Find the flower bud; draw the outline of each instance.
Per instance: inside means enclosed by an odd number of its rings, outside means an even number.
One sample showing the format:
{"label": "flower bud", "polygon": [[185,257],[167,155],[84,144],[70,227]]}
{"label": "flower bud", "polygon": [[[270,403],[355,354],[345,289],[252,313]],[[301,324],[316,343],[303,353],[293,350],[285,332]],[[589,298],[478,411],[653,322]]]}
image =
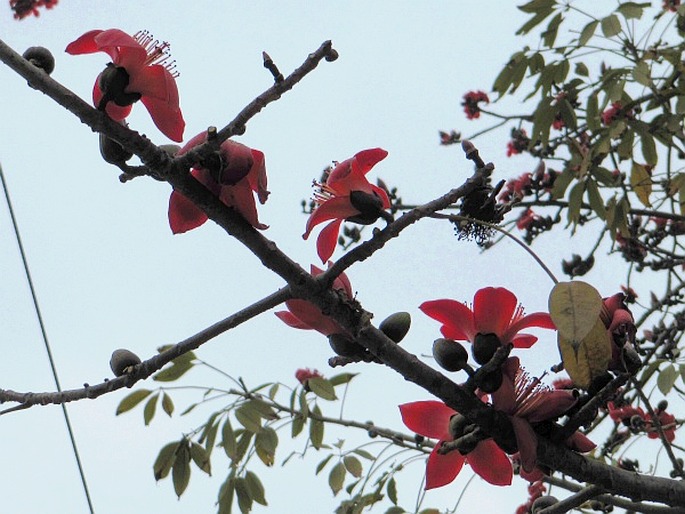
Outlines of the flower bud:
{"label": "flower bud", "polygon": [[433,346],[433,355],[437,363],[445,370],[454,372],[463,369],[468,360],[468,353],[461,344],[453,340],[444,338],[439,338],[434,341]]}
{"label": "flower bud", "polygon": [[112,101],[119,106],[126,106],[131,105],[141,98],[141,93],[128,93],[124,91],[129,84],[130,77],[127,71],[122,67],[114,65],[110,63],[98,77],[97,84],[103,94],[103,96],[98,106],[98,110],[103,110],[108,101]]}
{"label": "flower bud", "polygon": [[331,347],[336,354],[345,357],[358,358],[364,355],[364,349],[347,335],[342,333],[334,333],[329,336],[329,343]]}
{"label": "flower bud", "polygon": [[348,221],[364,225],[372,224],[380,217],[383,205],[381,198],[377,195],[368,193],[361,191],[351,191],[349,196],[350,202],[354,208],[358,210],[360,213],[346,219]]}
{"label": "flower bud", "polygon": [[472,353],[474,358],[478,364],[483,365],[489,362],[492,358],[497,350],[502,344],[497,335],[492,333],[486,334],[478,333],[474,339],[472,347]]}
{"label": "flower bud", "polygon": [[54,71],[55,65],[55,60],[52,54],[48,49],[38,46],[30,47],[23,53],[22,57],[38,68],[42,69],[49,75]]}
{"label": "flower bud", "polygon": [[396,343],[401,342],[408,332],[411,324],[411,315],[407,312],[398,312],[391,315],[381,322],[378,328],[389,338]]}
{"label": "flower bud", "polygon": [[549,495],[544,495],[546,496],[541,496],[534,501],[531,507],[531,513],[534,514],[559,502],[559,501],[556,497]]}
{"label": "flower bud", "polygon": [[503,380],[503,375],[501,369],[497,369],[493,371],[481,376],[478,381],[478,386],[481,391],[488,394],[496,392],[502,384]]}
{"label": "flower bud", "polygon": [[126,349],[117,349],[112,354],[110,361],[110,367],[115,376],[119,377],[131,372],[133,366],[141,363],[141,359],[132,352]]}
{"label": "flower bud", "polygon": [[661,400],[657,405],[657,410],[661,412],[665,411],[668,407],[668,401],[664,399],[665,400]]}
{"label": "flower bud", "polygon": [[117,142],[101,133],[99,135],[99,147],[102,158],[108,163],[116,165],[122,164],[132,158],[133,154],[124,148]]}

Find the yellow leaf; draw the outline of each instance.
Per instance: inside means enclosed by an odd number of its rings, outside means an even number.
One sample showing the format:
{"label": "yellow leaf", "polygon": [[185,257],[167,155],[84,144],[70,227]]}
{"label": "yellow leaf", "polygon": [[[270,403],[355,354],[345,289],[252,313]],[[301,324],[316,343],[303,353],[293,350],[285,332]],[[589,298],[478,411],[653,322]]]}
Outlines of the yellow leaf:
{"label": "yellow leaf", "polygon": [[594,378],[606,372],[612,355],[611,340],[604,324],[598,316],[591,330],[577,345],[559,333],[558,338],[558,343],[563,363],[566,370],[576,386],[587,389]]}
{"label": "yellow leaf", "polygon": [[650,175],[644,165],[633,162],[631,170],[630,183],[634,191],[641,203],[647,207],[652,207],[649,198],[652,191],[652,180]]}
{"label": "yellow leaf", "polygon": [[550,294],[548,303],[550,315],[560,335],[566,340],[577,346],[593,328],[602,308],[602,299],[598,291],[588,283],[580,281],[562,282],[555,285]]}

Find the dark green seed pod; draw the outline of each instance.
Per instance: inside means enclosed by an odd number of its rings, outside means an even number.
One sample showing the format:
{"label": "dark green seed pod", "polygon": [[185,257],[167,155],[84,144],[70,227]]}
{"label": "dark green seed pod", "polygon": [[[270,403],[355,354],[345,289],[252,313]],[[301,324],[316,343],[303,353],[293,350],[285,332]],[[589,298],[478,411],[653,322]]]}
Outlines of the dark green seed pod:
{"label": "dark green seed pod", "polygon": [[503,375],[501,369],[498,369],[481,376],[478,380],[477,384],[480,390],[485,393],[493,393],[499,389],[502,384],[503,380]]}
{"label": "dark green seed pod", "polygon": [[111,139],[103,134],[99,134],[99,147],[101,155],[106,162],[116,165],[125,163],[132,158],[133,154],[125,149],[117,142]]}
{"label": "dark green seed pod", "polygon": [[433,346],[433,355],[437,363],[444,369],[451,372],[458,371],[464,368],[468,360],[468,354],[464,347],[459,343],[451,339],[439,338],[434,341]]}
{"label": "dark green seed pod", "polygon": [[126,349],[117,349],[112,354],[110,361],[110,367],[114,375],[118,377],[130,373],[132,367],[141,363],[141,359],[134,353]]}
{"label": "dark green seed pod", "polygon": [[55,60],[52,54],[48,49],[38,46],[30,47],[23,53],[22,57],[30,62],[35,66],[45,71],[49,75],[54,71],[55,65]]}
{"label": "dark green seed pod", "polygon": [[344,357],[359,358],[364,355],[364,348],[362,347],[345,334],[339,333],[329,335],[329,343],[331,347],[336,354]]}
{"label": "dark green seed pod", "polygon": [[396,343],[401,342],[408,332],[411,325],[411,315],[407,312],[397,312],[388,317],[380,323],[379,328],[386,336]]}
{"label": "dark green seed pod", "polygon": [[480,333],[475,336],[472,347],[472,353],[475,360],[478,364],[483,365],[490,361],[496,352],[502,345],[500,339],[494,334],[480,334]]}

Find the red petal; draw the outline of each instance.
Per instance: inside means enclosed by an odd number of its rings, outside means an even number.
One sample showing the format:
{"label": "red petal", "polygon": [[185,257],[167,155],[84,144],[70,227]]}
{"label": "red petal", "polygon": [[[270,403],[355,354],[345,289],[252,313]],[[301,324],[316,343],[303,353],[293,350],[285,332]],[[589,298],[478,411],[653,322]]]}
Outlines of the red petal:
{"label": "red petal", "polygon": [[[163,74],[159,76],[159,80],[164,80],[164,88],[166,92],[166,97],[151,96],[146,91],[151,82],[145,83],[138,82],[135,86],[139,89],[134,89],[133,82],[127,87],[127,90],[140,93],[142,95],[141,100],[150,114],[154,123],[162,133],[174,141],[179,142],[183,141],[183,135],[185,124],[181,111],[179,107],[178,95],[175,82],[167,70],[159,66],[158,69],[163,70]],[[146,68],[152,70],[157,67]],[[144,86],[141,90],[140,86]]]}
{"label": "red petal", "polygon": [[268,198],[270,193],[267,189],[267,178],[264,155],[260,150],[251,149],[253,160],[253,166],[248,175],[248,179],[253,190],[257,192],[260,203],[264,204]]}
{"label": "red petal", "polygon": [[289,326],[293,328],[301,329],[306,330],[312,330],[312,328],[305,324],[290,312],[288,311],[279,311],[274,313],[276,316]]}
{"label": "red petal", "polygon": [[[119,106],[113,102],[108,102],[105,108],[107,115],[112,119],[116,121],[122,121],[129,115],[132,109],[132,105],[126,106]],[[98,84],[99,76],[95,82],[92,94],[94,107],[98,106],[103,95]]]}
{"label": "red petal", "polygon": [[92,30],[87,32],[72,42],[68,44],[65,50],[68,53],[72,55],[77,55],[94,53],[101,50],[95,41],[95,36],[103,32],[103,30]]}
{"label": "red petal", "polygon": [[528,403],[529,408],[525,408],[518,411],[517,415],[526,418],[529,422],[534,423],[556,418],[569,410],[577,401],[576,395],[570,390],[552,390],[533,393],[540,396],[533,401]]}
{"label": "red petal", "polygon": [[388,153],[386,150],[379,148],[372,148],[374,149],[369,149],[358,152],[354,157],[353,167],[358,169],[363,174],[367,173],[380,161],[387,157]]}
{"label": "red petal", "polygon": [[342,219],[337,219],[326,226],[320,233],[317,239],[317,253],[322,262],[327,262],[334,252],[337,244],[338,236]]}
{"label": "red petal", "polygon": [[168,215],[168,217],[171,229],[174,234],[183,233],[198,227],[207,221],[207,215],[188,199],[180,193],[173,191],[170,197]]}
{"label": "red petal", "polygon": [[390,201],[385,190],[375,185],[371,185],[371,188],[374,193],[376,193],[381,200],[383,209],[387,209],[390,208]]}
{"label": "red petal", "polygon": [[110,29],[102,31],[94,37],[95,43],[99,50],[109,53],[113,59],[115,64],[125,66],[125,63],[121,62],[117,57],[117,51],[128,53],[126,61],[138,63],[143,63],[147,58],[147,51],[133,37],[118,29]]}
{"label": "red petal", "polygon": [[565,443],[569,448],[577,452],[584,453],[588,452],[592,450],[596,447],[596,444],[591,441],[588,437],[583,434],[579,432],[576,432],[566,440]]}
{"label": "red petal", "polygon": [[207,138],[207,132],[202,132],[191,138],[176,154],[176,157],[179,157],[187,153],[192,149],[197,146],[205,142]]}
{"label": "red petal", "polygon": [[525,471],[530,472],[535,468],[537,459],[537,437],[529,422],[516,416],[510,418],[513,425],[522,466]]}
{"label": "red petal", "polygon": [[441,331],[445,337],[457,340],[464,340],[473,341],[476,333],[474,322],[473,312],[463,304],[454,300],[446,299],[440,299],[422,303],[419,307],[425,314],[443,324]]}
{"label": "red petal", "polygon": [[233,186],[223,186],[221,189],[220,199],[227,205],[235,208],[243,217],[249,223],[254,227],[258,229],[265,229],[269,227],[259,222],[254,196],[247,180],[243,179],[237,184]]}
{"label": "red petal", "polygon": [[534,344],[537,342],[538,338],[535,336],[528,334],[518,334],[511,339],[512,344],[515,348],[524,349],[530,348]]}
{"label": "red petal", "polygon": [[[536,312],[525,316],[511,324],[503,335],[503,342],[506,340],[517,340],[516,334],[522,329],[532,327],[536,327],[557,330],[549,314],[544,312]],[[529,348],[537,339],[537,337],[531,335],[523,334],[521,336],[527,338],[513,343],[518,348]]]}
{"label": "red petal", "polygon": [[451,440],[452,437],[449,431],[449,426],[450,418],[457,412],[439,401],[430,400],[428,401],[420,401],[404,404],[399,406],[404,424],[411,430],[418,434],[431,438],[441,440]]}
{"label": "red petal", "polygon": [[478,475],[491,484],[501,486],[511,485],[513,475],[513,468],[511,463],[504,451],[500,449],[492,439],[488,439],[478,443],[473,451],[472,451],[465,457],[468,463]]}
{"label": "red petal", "polygon": [[292,314],[297,318],[305,325],[327,336],[334,333],[341,333],[346,331],[331,318],[322,314],[321,310],[311,303],[304,300],[295,299],[286,301],[286,305]]}
{"label": "red petal", "polygon": [[510,322],[517,306],[517,298],[513,293],[504,288],[487,287],[477,291],[474,297],[474,320],[477,333],[485,334],[492,333],[497,335],[504,345],[509,342],[502,337]]}
{"label": "red petal", "polygon": [[359,214],[359,211],[353,207],[348,196],[331,198],[317,207],[310,216],[307,222],[305,234],[302,236],[306,240],[314,227],[319,224],[331,219],[337,219],[341,220]]}
{"label": "red petal", "polygon": [[434,448],[428,458],[426,469],[426,483],[425,488],[426,490],[444,486],[450,483],[454,480],[461,470],[465,461],[465,457],[458,451],[452,451],[446,454],[439,454],[437,451],[441,443],[440,441]]}

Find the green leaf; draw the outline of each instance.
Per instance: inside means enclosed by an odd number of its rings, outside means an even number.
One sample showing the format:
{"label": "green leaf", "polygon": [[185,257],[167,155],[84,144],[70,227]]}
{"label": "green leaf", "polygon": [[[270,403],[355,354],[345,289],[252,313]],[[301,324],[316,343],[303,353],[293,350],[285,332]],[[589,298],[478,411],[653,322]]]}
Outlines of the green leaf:
{"label": "green leaf", "polygon": [[608,38],[615,36],[621,32],[621,24],[619,19],[616,15],[612,14],[601,20],[601,27],[603,35]]}
{"label": "green leaf", "polygon": [[164,392],[162,396],[162,407],[165,413],[170,417],[172,416],[174,409],[174,405],[172,400],[170,396],[165,392]]}
{"label": "green leaf", "polygon": [[585,64],[581,62],[577,62],[575,66],[575,73],[578,75],[586,77],[589,76],[589,70],[586,64]]}
{"label": "green leaf", "polygon": [[135,391],[134,391],[122,399],[118,406],[116,410],[116,416],[126,412],[130,410],[140,403],[148,396],[153,392],[146,389],[140,389]]}
{"label": "green leaf", "polygon": [[654,138],[647,132],[640,134],[641,144],[641,150],[647,164],[653,166],[657,164],[658,160],[658,156],[655,145]]}
{"label": "green leaf", "polygon": [[252,439],[255,433],[248,431],[243,431],[238,438],[236,448],[236,454],[234,462],[239,462],[245,455],[250,445]]}
{"label": "green leaf", "polygon": [[260,480],[257,475],[253,472],[248,470],[245,476],[245,482],[251,498],[257,503],[264,506],[269,506],[265,498],[265,491],[263,486]]}
{"label": "green leaf", "polygon": [[166,445],[161,449],[153,465],[153,471],[155,480],[157,481],[166,477],[170,471],[176,457],[176,451],[181,443],[178,442],[174,442]]}
{"label": "green leaf", "polygon": [[583,281],[572,281],[568,282],[560,282],[554,286],[549,296],[548,306],[550,315],[556,327],[559,334],[572,341],[580,341],[589,334],[600,314],[603,304],[601,296],[593,286]]}
{"label": "green leaf", "polygon": [[647,87],[651,86],[651,75],[649,65],[644,61],[639,61],[635,67],[632,72],[632,76],[636,82]]}
{"label": "green leaf", "polygon": [[361,457],[371,461],[375,460],[375,457],[370,453],[364,450],[358,448],[351,451],[357,455],[361,456]]}
{"label": "green leaf", "polygon": [[324,378],[320,377],[313,377],[308,380],[308,384],[311,391],[319,397],[326,400],[333,401],[337,399],[334,389],[334,387],[329,381]]}
{"label": "green leaf", "polygon": [[648,207],[652,207],[649,198],[652,191],[652,178],[644,165],[633,162],[631,169],[630,183],[636,195],[642,204]]}
{"label": "green leaf", "polygon": [[147,427],[154,417],[156,411],[156,407],[159,396],[159,394],[153,396],[147,401],[143,411],[144,417],[144,422]]}
{"label": "green leaf", "polygon": [[231,425],[230,421],[227,416],[227,418],[223,425],[222,430],[222,445],[228,457],[235,462],[237,459],[237,448],[236,437]]}
{"label": "green leaf", "polygon": [[186,444],[181,444],[176,451],[176,458],[172,467],[172,481],[176,495],[180,498],[189,483],[191,471],[189,463],[190,463],[190,453]]}
{"label": "green leaf", "polygon": [[193,367],[195,365],[189,361],[184,361],[179,363],[173,362],[171,366],[161,370],[152,377],[155,381],[165,382],[169,382],[177,380]]}
{"label": "green leaf", "polygon": [[235,411],[235,416],[239,423],[243,425],[250,432],[256,433],[262,430],[261,421],[261,417],[258,411],[250,404],[244,404]]}
{"label": "green leaf", "polygon": [[315,470],[315,475],[317,475],[321,472],[331,459],[334,455],[330,454],[319,462]]}
{"label": "green leaf", "polygon": [[292,419],[291,436],[293,439],[300,434],[303,430],[306,418],[299,415],[294,415]]}
{"label": "green leaf", "polygon": [[589,129],[593,131],[597,130],[601,127],[598,103],[598,99],[597,94],[593,94],[588,97],[586,112],[586,121]]}
{"label": "green leaf", "polygon": [[543,97],[536,108],[533,120],[534,120],[531,138],[534,141],[540,140],[543,145],[547,144],[549,140],[550,128],[556,117],[556,110],[552,103],[554,99],[550,97]]}
{"label": "green leaf", "polygon": [[677,96],[676,101],[676,113],[680,115],[685,114],[685,95],[681,94]]}
{"label": "green leaf", "polygon": [[522,27],[517,30],[516,35],[526,34],[545,20],[548,16],[552,14],[555,2],[554,0],[534,0],[518,7],[521,11],[529,13],[534,13],[534,16],[525,23]]}
{"label": "green leaf", "polygon": [[679,368],[679,372],[681,377],[681,379],[685,384],[685,364],[680,364]]}
{"label": "green leaf", "polygon": [[397,494],[396,482],[394,478],[395,477],[391,477],[387,485],[387,491],[388,497],[393,504],[397,505],[398,501]]}
{"label": "green leaf", "polygon": [[385,511],[385,514],[404,514],[406,513],[405,509],[402,508],[398,506],[393,506],[391,507]]}
{"label": "green leaf", "polygon": [[619,5],[616,11],[623,15],[627,20],[632,19],[640,19],[642,16],[644,8],[652,5],[648,2],[644,3],[626,2],[620,5]]}
{"label": "green leaf", "polygon": [[551,20],[546,29],[541,35],[544,45],[549,48],[553,47],[557,36],[559,27],[563,19],[562,13],[559,13]]}
{"label": "green leaf", "polygon": [[606,210],[603,199],[600,194],[599,190],[595,181],[589,178],[586,183],[587,187],[588,199],[590,206],[600,219],[605,220],[606,218]]}
{"label": "green leaf", "polygon": [[599,20],[594,20],[587,24],[582,30],[579,38],[578,45],[579,47],[585,46],[590,39],[591,39],[594,34],[596,29],[599,24]]}
{"label": "green leaf", "polygon": [[213,423],[213,422],[209,424],[209,428],[206,431],[206,438],[204,439],[205,449],[207,453],[211,455],[212,452],[215,446],[216,437],[218,432],[219,423]]}
{"label": "green leaf", "polygon": [[[318,450],[322,447],[323,443],[324,429],[324,423],[318,419],[310,418],[310,424],[309,433],[311,442],[314,448]],[[320,416],[321,414],[320,409],[316,405],[313,410],[313,414]]]}
{"label": "green leaf", "polygon": [[617,147],[617,152],[619,156],[619,160],[631,159],[633,156],[633,152],[634,140],[635,132],[630,129],[625,129],[622,134],[620,142]]}
{"label": "green leaf", "polygon": [[235,491],[233,474],[231,473],[224,482],[220,488],[218,497],[219,509],[218,514],[231,514],[232,510],[233,500]]}
{"label": "green leaf", "polygon": [[242,514],[246,514],[250,512],[252,508],[253,500],[251,496],[245,479],[241,477],[237,477],[234,481],[235,490],[237,497],[238,501],[238,505]]}
{"label": "green leaf", "polygon": [[358,373],[341,373],[330,378],[329,377],[329,382],[334,386],[336,386],[349,383],[354,377],[358,375]]}
{"label": "green leaf", "polygon": [[580,213],[585,186],[584,181],[578,181],[572,188],[569,194],[569,205],[567,211],[567,217],[569,224],[576,224],[580,218]]}
{"label": "green leaf", "polygon": [[279,385],[277,382],[270,387],[268,394],[268,396],[272,401],[275,398],[279,389]]}
{"label": "green leaf", "polygon": [[351,455],[346,455],[343,459],[343,463],[347,471],[351,474],[356,478],[360,478],[363,472],[363,468],[361,462],[355,457]]}
{"label": "green leaf", "polygon": [[341,489],[342,489],[346,473],[346,469],[342,462],[338,462],[332,469],[329,475],[329,485],[335,497]]}
{"label": "green leaf", "polygon": [[248,403],[249,407],[255,410],[259,415],[261,417],[268,420],[274,420],[279,418],[276,412],[269,404],[261,400],[253,399]]}
{"label": "green leaf", "polygon": [[556,200],[564,197],[566,189],[574,178],[574,173],[568,168],[563,170],[561,174],[556,177],[552,191],[552,198]]}
{"label": "green leaf", "polygon": [[193,461],[199,469],[203,471],[209,475],[211,475],[211,466],[209,453],[200,445],[192,441],[190,449],[190,455]]}
{"label": "green leaf", "polygon": [[657,385],[661,393],[665,396],[669,394],[679,374],[676,370],[673,364],[670,364],[660,371],[657,377]]}
{"label": "green leaf", "polygon": [[266,466],[271,466],[274,464],[275,456],[275,452],[278,445],[278,437],[274,429],[270,427],[264,427],[264,429],[256,435],[255,442],[255,446],[258,456]]}

